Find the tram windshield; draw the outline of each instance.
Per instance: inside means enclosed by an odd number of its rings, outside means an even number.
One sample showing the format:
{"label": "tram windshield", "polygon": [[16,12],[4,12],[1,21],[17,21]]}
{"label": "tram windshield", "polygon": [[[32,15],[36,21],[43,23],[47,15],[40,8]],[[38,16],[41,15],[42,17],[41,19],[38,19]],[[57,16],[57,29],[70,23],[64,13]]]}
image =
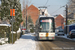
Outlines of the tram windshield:
{"label": "tram windshield", "polygon": [[53,32],[52,20],[40,20],[40,32]]}

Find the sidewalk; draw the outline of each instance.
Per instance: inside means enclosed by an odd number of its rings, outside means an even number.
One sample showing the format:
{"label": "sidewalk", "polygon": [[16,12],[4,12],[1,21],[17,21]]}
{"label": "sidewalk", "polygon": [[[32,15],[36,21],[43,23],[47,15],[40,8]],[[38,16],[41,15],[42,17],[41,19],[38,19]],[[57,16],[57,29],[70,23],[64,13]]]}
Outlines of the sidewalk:
{"label": "sidewalk", "polygon": [[0,50],[36,50],[36,44],[34,39],[35,37],[30,34],[24,34],[26,35],[22,35],[22,37],[18,40],[14,43],[16,44],[10,44],[0,45]]}

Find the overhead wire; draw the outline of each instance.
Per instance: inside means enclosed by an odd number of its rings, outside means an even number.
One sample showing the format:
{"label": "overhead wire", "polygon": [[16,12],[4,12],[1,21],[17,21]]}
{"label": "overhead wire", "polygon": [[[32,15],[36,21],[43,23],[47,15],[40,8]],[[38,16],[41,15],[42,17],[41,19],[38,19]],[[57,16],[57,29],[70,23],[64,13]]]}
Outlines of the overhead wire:
{"label": "overhead wire", "polygon": [[63,7],[65,7],[65,5],[61,7],[52,13],[50,14],[53,14],[59,10]]}
{"label": "overhead wire", "polygon": [[46,0],[48,1],[44,4],[46,5],[47,4],[49,0]]}
{"label": "overhead wire", "polygon": [[62,8],[60,8],[55,11],[50,14],[53,14],[59,10],[60,9]]}

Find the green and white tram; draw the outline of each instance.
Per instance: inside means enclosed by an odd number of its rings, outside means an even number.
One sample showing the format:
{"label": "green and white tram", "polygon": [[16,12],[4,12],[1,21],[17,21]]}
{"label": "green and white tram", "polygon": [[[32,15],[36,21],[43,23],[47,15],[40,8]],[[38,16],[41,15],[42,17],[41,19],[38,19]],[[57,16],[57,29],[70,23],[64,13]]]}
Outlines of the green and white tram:
{"label": "green and white tram", "polygon": [[55,40],[55,27],[54,18],[52,17],[40,17],[37,22],[35,28],[36,26],[36,31],[35,29],[36,33],[36,36],[38,40]]}

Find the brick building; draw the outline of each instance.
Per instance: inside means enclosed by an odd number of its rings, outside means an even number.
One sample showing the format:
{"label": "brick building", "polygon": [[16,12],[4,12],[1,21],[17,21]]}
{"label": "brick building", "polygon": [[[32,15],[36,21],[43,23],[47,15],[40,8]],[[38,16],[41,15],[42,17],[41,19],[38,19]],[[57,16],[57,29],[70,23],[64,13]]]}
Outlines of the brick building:
{"label": "brick building", "polygon": [[61,26],[62,26],[62,29],[64,29],[64,19],[63,15],[57,15],[59,16],[55,17],[55,28],[57,28]]}
{"label": "brick building", "polygon": [[[31,17],[31,18],[35,26],[35,23],[39,16],[39,12],[38,8],[33,5],[30,5],[27,9],[27,19],[30,15]],[[23,13],[23,12],[22,11],[22,13]]]}

